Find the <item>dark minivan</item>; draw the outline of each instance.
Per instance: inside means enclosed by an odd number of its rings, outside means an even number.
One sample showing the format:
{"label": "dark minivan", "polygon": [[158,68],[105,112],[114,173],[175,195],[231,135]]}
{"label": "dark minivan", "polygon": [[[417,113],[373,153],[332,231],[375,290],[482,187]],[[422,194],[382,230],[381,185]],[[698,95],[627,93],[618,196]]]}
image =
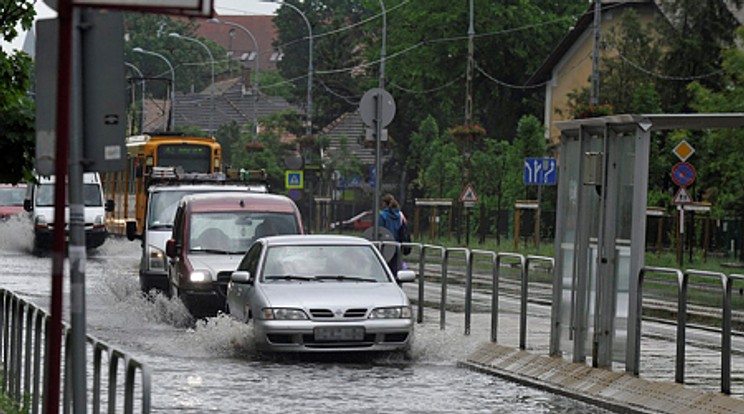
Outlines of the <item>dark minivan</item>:
{"label": "dark minivan", "polygon": [[299,209],[291,199],[282,195],[251,193],[206,193],[185,196],[180,200],[173,224],[172,238],[166,242],[166,254],[168,258],[168,277],[171,296],[180,298],[194,317],[212,316],[225,309],[226,288],[231,275],[252,243],[259,238],[273,235],[288,234],[303,234],[303,225]]}

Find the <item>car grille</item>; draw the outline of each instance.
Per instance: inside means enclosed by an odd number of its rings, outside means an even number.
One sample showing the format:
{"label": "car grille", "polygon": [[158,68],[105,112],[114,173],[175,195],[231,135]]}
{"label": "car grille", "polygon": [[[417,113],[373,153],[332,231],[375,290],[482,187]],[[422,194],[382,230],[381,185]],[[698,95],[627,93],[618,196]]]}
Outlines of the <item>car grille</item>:
{"label": "car grille", "polygon": [[344,311],[342,315],[336,315],[333,310],[329,309],[310,309],[310,312],[313,319],[322,319],[345,318],[354,318],[358,319],[366,317],[367,312],[367,308],[351,308]]}

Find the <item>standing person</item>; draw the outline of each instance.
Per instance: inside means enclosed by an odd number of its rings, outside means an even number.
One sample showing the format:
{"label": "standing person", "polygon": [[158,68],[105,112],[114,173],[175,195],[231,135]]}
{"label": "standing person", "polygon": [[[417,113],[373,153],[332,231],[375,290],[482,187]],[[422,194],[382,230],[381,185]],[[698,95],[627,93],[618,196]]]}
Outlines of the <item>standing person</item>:
{"label": "standing person", "polygon": [[[398,203],[395,199],[392,194],[386,194],[382,199],[382,209],[379,214],[379,226],[385,228],[391,232],[396,242],[400,242],[399,237],[399,230],[402,224],[402,214]],[[397,275],[398,265],[398,254],[396,249],[396,252],[390,260],[388,264],[394,275]]]}

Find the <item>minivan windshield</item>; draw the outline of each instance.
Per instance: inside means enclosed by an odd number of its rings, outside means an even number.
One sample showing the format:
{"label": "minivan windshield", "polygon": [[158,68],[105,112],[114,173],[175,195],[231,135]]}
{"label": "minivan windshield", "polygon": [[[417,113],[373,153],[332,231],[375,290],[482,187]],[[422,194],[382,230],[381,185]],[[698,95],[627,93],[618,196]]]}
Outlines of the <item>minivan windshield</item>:
{"label": "minivan windshield", "polygon": [[[98,207],[103,206],[103,204],[100,185],[91,183],[83,185],[83,197],[84,205],[88,207]],[[36,206],[41,207],[49,207],[54,206],[54,192],[55,183],[45,183],[38,185],[36,193]]]}
{"label": "minivan windshield", "polygon": [[190,235],[189,239],[190,251],[228,252],[233,253],[245,253],[252,244],[257,238],[283,234],[300,234],[299,224],[294,214],[288,213],[241,211],[211,212],[195,213],[191,215],[190,224]]}

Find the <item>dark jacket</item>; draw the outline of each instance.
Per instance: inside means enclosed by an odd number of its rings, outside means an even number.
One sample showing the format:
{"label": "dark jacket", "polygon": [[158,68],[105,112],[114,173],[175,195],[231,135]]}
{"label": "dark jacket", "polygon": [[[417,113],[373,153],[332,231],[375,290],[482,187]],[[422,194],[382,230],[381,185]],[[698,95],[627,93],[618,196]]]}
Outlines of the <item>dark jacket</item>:
{"label": "dark jacket", "polygon": [[379,226],[388,229],[392,234],[395,240],[396,241],[400,242],[399,238],[398,231],[402,223],[402,220],[400,210],[396,208],[392,208],[388,207],[380,211],[379,222]]}

